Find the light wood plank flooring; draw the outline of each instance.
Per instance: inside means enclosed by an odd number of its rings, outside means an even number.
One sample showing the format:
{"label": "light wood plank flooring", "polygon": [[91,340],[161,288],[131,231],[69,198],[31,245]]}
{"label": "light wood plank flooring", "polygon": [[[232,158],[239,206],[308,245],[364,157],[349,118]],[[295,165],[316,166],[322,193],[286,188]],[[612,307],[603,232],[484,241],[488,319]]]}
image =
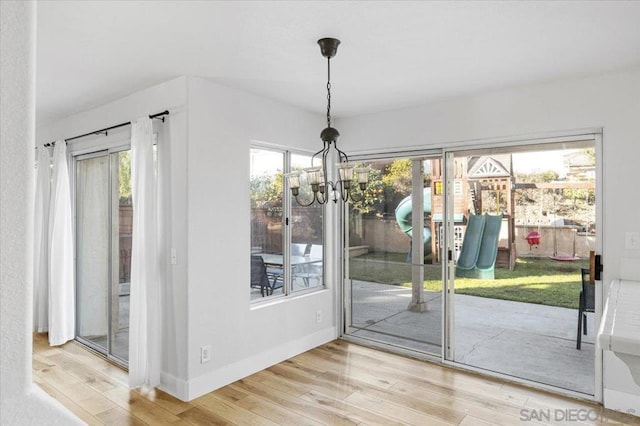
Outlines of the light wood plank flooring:
{"label": "light wood plank flooring", "polygon": [[[189,402],[182,402],[159,390],[147,395],[127,387],[127,373],[73,342],[54,348],[48,346],[46,334],[34,334],[33,374],[35,382],[89,425],[147,425],[169,424],[202,425],[230,424],[287,425],[350,425],[354,424],[379,425],[469,425],[560,424],[554,419],[571,414],[590,418],[573,424],[640,424],[640,419],[603,409],[598,406],[455,370],[441,366],[379,351],[343,341],[335,341],[312,350]],[[543,419],[549,413],[551,421]]]}

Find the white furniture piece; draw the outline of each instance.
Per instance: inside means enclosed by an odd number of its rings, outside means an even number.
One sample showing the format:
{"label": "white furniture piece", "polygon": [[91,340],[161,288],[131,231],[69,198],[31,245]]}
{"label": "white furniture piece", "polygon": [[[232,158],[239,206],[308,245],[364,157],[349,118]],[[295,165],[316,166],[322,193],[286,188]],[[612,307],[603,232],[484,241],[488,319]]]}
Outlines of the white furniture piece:
{"label": "white furniture piece", "polygon": [[599,348],[603,350],[604,373],[603,392],[603,405],[607,408],[628,413],[640,417],[640,312],[638,308],[640,304],[640,275],[629,276],[632,280],[626,279],[625,274],[621,274],[623,279],[615,280],[611,282],[598,334],[597,341]]}
{"label": "white furniture piece", "polygon": [[603,350],[612,352],[629,367],[635,383],[640,387],[640,281],[615,280],[611,283],[598,335],[598,343]]}

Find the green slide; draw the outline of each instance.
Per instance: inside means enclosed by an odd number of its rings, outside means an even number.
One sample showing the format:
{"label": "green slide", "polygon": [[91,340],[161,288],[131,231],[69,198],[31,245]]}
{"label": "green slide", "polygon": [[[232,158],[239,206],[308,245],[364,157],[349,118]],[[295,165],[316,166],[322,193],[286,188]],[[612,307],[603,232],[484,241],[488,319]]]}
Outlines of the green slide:
{"label": "green slide", "polygon": [[494,271],[498,250],[498,244],[500,236],[500,231],[502,223],[502,215],[492,216],[494,215],[486,215],[486,220],[484,230],[482,237],[478,258],[476,264],[476,277],[480,279],[494,279],[495,277]]}
{"label": "green slide", "polygon": [[471,214],[469,218],[463,241],[462,247],[456,266],[456,276],[461,277],[475,277],[474,270],[480,254],[480,250],[486,218],[486,215],[475,215]]}
{"label": "green slide", "polygon": [[[399,203],[395,210],[396,221],[400,229],[410,238],[412,238],[412,198],[410,194]],[[431,252],[431,230],[426,226],[423,230],[424,254],[426,255]],[[427,213],[431,213],[431,189],[428,187],[423,190],[423,211]],[[410,251],[408,257],[408,261],[410,261]]]}
{"label": "green slide", "polygon": [[502,220],[502,215],[493,216],[484,214],[486,215],[470,215],[465,234],[461,251],[456,266],[456,277],[463,277],[483,279],[494,279],[494,272],[498,249],[498,245]]}

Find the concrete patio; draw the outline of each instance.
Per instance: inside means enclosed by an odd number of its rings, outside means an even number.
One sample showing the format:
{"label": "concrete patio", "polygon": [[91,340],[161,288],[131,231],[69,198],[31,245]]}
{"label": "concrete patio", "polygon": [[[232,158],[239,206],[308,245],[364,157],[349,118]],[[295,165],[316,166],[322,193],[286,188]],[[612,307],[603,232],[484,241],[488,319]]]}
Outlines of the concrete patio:
{"label": "concrete patio", "polygon": [[[588,334],[582,338],[581,350],[576,350],[577,310],[457,294],[455,298],[455,361],[464,364],[512,376],[592,395],[594,391],[594,342],[595,330],[593,314],[588,314]],[[350,334],[430,354],[440,355],[442,334],[442,297],[440,293],[424,291],[429,310],[422,313],[408,311],[407,307],[411,298],[411,288],[353,280],[352,285],[351,330]],[[128,327],[129,295],[128,290],[120,295],[120,329],[116,333],[112,353],[126,360],[128,356]],[[89,339],[101,346],[106,346],[106,336],[96,336]],[[295,280],[294,290],[301,290],[306,288],[301,280]],[[251,299],[261,298],[259,289],[251,289]]]}
{"label": "concrete patio", "polygon": [[[464,364],[591,395],[594,391],[595,328],[593,314],[588,314],[588,335],[583,336],[581,350],[576,349],[578,310],[463,295],[455,295],[455,361]],[[409,312],[407,307],[411,298],[411,288],[353,280],[351,335],[373,339],[427,353],[440,355],[442,310],[442,295],[435,292],[425,292],[429,310],[423,313]]]}

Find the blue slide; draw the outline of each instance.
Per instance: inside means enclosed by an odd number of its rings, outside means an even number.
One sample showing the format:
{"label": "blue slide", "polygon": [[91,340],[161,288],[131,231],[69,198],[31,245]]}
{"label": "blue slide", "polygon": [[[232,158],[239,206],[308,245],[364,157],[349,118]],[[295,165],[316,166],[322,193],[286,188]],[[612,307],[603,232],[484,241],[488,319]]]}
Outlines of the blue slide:
{"label": "blue slide", "polygon": [[[412,198],[411,195],[403,199],[398,205],[395,210],[395,215],[397,223],[401,230],[411,238],[412,238]],[[429,228],[425,227],[423,230],[424,252],[425,255],[431,253],[431,232]],[[423,195],[423,211],[427,213],[431,212],[431,188],[424,188]],[[411,255],[409,251],[408,258],[409,262]]]}

